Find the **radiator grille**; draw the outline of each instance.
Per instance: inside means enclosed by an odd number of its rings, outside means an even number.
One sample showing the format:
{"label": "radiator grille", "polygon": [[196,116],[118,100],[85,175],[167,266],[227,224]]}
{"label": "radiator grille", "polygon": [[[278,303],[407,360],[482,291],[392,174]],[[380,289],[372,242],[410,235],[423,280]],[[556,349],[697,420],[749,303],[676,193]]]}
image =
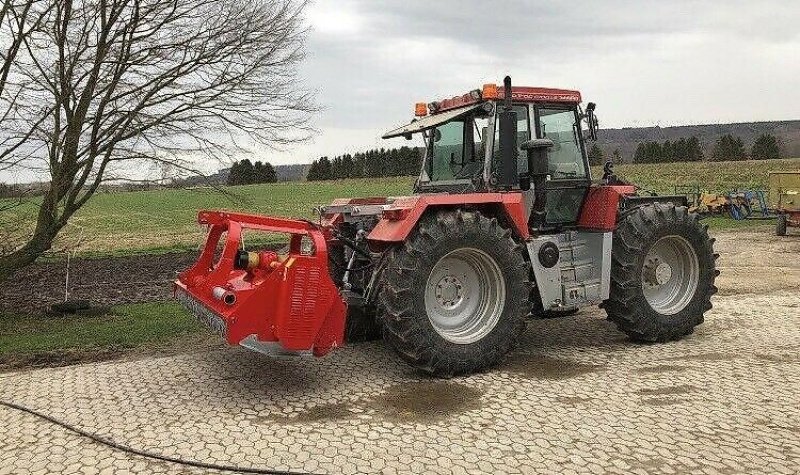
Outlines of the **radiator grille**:
{"label": "radiator grille", "polygon": [[288,335],[292,338],[304,338],[311,337],[315,333],[316,313],[316,308],[326,297],[321,290],[321,274],[319,269],[314,267],[300,267],[295,270],[294,283],[290,299],[289,324],[287,328]]}

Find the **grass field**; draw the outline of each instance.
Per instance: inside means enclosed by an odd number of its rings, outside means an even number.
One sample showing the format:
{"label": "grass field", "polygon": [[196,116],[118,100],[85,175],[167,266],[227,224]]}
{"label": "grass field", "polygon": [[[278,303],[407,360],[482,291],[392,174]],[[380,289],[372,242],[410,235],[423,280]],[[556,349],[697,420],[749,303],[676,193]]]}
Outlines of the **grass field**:
{"label": "grass field", "polygon": [[[79,241],[78,250],[85,253],[129,252],[133,250],[160,251],[199,246],[205,231],[195,224],[197,209],[225,209],[267,214],[313,218],[313,207],[325,204],[338,197],[361,196],[396,196],[410,193],[414,181],[412,177],[392,178],[343,180],[335,182],[298,182],[229,187],[229,196],[210,189],[172,190],[98,194],[78,213],[62,234],[60,245],[70,246]],[[765,161],[676,163],[668,164],[630,164],[618,165],[615,170],[618,175],[646,189],[661,193],[671,193],[676,184],[688,185],[696,184],[706,191],[724,192],[735,188],[766,189],[768,171],[800,170],[800,159]],[[24,221],[28,226],[32,225],[35,205],[29,204],[15,210],[25,217]],[[713,226],[732,227],[757,225],[761,222],[736,223],[716,219],[709,221]],[[603,173],[598,168],[593,170],[593,176],[598,177]]]}
{"label": "grass field", "polygon": [[37,315],[0,315],[0,368],[40,364],[44,365],[65,363],[85,357],[89,354],[114,357],[124,352],[141,348],[173,347],[183,341],[190,347],[192,342],[208,339],[206,330],[176,302],[155,302],[115,306],[99,315],[73,315],[59,316]]}

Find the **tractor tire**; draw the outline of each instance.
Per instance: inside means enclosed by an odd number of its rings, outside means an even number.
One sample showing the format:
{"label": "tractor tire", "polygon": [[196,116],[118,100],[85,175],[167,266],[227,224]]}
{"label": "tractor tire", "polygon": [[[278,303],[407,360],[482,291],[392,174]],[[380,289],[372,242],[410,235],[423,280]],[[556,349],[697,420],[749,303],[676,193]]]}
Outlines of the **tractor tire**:
{"label": "tractor tire", "polygon": [[719,273],[714,265],[718,255],[713,252],[714,239],[709,237],[706,226],[699,223],[697,215],[688,213],[686,207],[665,203],[655,203],[637,208],[622,217],[613,236],[610,297],[603,305],[611,321],[634,341],[647,342],[663,342],[676,340],[693,332],[695,327],[703,322],[703,313],[712,308],[710,298],[718,291],[713,282]]}
{"label": "tractor tire", "polygon": [[494,218],[487,217],[476,211],[439,211],[422,219],[404,244],[389,250],[387,267],[383,273],[379,298],[379,315],[383,323],[384,339],[407,363],[431,375],[447,377],[479,371],[497,364],[512,349],[525,326],[529,308],[528,296],[531,290],[529,267],[523,253],[524,248],[511,237],[511,233]]}
{"label": "tractor tire", "polygon": [[780,214],[777,216],[776,233],[777,236],[785,236],[787,233],[788,219],[785,214]]}

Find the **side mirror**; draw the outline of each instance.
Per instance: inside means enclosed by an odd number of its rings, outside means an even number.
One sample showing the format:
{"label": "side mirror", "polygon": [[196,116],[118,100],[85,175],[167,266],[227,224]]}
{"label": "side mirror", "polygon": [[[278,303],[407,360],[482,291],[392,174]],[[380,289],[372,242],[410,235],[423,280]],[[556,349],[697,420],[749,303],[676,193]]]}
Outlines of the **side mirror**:
{"label": "side mirror", "polygon": [[517,168],[517,114],[512,107],[512,100],[511,79],[507,75],[504,80],[504,103],[503,110],[498,113],[499,131],[498,135],[499,143],[499,164],[497,172],[497,183],[499,187],[508,189],[513,187],[518,184],[519,180]]}
{"label": "side mirror", "polygon": [[599,128],[598,120],[595,113],[596,104],[590,101],[587,105],[586,115],[589,131],[589,138],[593,141],[597,141],[597,132]]}

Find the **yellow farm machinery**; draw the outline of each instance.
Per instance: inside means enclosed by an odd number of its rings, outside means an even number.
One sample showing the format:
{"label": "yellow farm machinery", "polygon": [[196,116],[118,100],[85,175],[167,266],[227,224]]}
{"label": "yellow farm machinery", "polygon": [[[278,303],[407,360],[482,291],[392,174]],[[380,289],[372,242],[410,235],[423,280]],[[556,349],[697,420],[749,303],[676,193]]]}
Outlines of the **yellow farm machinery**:
{"label": "yellow farm machinery", "polygon": [[796,172],[773,172],[769,174],[769,199],[770,207],[775,210],[777,215],[776,234],[780,236],[786,235],[789,227],[800,227],[800,171]]}

